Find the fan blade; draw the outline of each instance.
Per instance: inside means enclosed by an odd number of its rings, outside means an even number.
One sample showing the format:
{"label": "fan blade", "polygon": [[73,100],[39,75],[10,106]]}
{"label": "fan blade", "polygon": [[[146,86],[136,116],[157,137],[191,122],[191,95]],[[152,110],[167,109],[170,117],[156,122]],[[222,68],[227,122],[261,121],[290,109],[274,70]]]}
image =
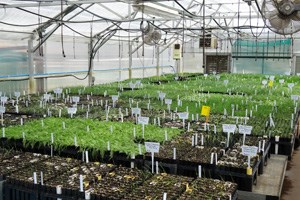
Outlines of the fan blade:
{"label": "fan blade", "polygon": [[161,35],[160,31],[154,30],[156,31],[152,32],[151,36],[152,40],[156,43],[160,41],[161,37]]}
{"label": "fan blade", "polygon": [[275,10],[267,12],[266,14],[265,12],[265,16],[268,20],[269,19],[279,14],[278,10],[276,8]]}
{"label": "fan blade", "polygon": [[153,41],[151,37],[151,33],[150,35],[145,35],[143,39],[144,43],[150,45],[154,45]]}
{"label": "fan blade", "polygon": [[296,32],[300,30],[300,21],[292,21],[293,31]]}
{"label": "fan blade", "polygon": [[282,30],[286,28],[290,24],[291,20],[292,19],[283,19],[281,18],[277,15],[274,16],[268,19],[272,27],[278,30]]}
{"label": "fan blade", "polygon": [[296,21],[300,21],[300,11],[298,11],[294,13],[291,17],[291,19]]}

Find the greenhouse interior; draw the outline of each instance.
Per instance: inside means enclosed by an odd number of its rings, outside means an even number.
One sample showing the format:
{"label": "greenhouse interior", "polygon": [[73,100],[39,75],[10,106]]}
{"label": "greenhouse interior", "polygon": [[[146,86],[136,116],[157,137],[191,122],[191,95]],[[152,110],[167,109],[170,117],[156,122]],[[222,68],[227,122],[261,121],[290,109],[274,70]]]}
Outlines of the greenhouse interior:
{"label": "greenhouse interior", "polygon": [[0,200],[176,200],[298,200],[300,193],[299,110],[300,80],[300,0],[67,0],[0,0],[0,182]]}

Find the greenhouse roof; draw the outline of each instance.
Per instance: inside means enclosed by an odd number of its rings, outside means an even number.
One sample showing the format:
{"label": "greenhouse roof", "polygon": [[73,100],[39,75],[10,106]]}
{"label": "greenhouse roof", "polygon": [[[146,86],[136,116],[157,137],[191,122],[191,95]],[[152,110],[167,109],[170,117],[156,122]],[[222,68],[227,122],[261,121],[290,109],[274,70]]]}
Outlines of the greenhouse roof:
{"label": "greenhouse roof", "polygon": [[160,31],[161,35],[165,40],[180,39],[183,37],[202,37],[203,33],[203,27],[205,27],[205,33],[214,35],[220,39],[241,37],[254,37],[269,34],[269,30],[265,25],[260,13],[260,8],[263,0],[152,0],[64,0],[0,0],[0,4],[1,8],[0,13],[0,39],[25,39],[30,37],[34,33],[35,37],[44,40],[61,36],[82,37],[88,41],[90,37],[98,38],[133,40],[143,36],[146,26],[150,24],[154,28]]}

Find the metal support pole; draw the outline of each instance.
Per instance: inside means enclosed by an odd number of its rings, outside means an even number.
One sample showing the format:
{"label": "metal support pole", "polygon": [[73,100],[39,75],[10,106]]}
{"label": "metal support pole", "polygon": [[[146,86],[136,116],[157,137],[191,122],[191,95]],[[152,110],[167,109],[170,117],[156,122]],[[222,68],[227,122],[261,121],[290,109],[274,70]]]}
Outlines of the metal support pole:
{"label": "metal support pole", "polygon": [[123,52],[122,54],[123,50],[123,42],[119,41],[119,81],[123,80],[122,79],[122,58]]}
{"label": "metal support pole", "polygon": [[204,73],[207,73],[206,64],[205,48],[205,0],[203,0],[203,9],[202,7],[203,11],[203,65]]}
{"label": "metal support pole", "polygon": [[132,77],[132,52],[131,54],[132,48],[132,44],[130,40],[128,41],[129,43],[129,70],[128,68],[129,72],[129,79],[133,78]]}
{"label": "metal support pole", "polygon": [[34,77],[34,67],[33,56],[34,58],[33,53],[33,44],[34,36],[33,33],[28,41],[28,61],[29,77],[29,87],[28,91],[30,94],[35,93],[36,89]]}
{"label": "metal support pole", "polygon": [[178,77],[180,73],[180,65],[181,63],[180,59],[176,59],[176,72]]}
{"label": "metal support pole", "polygon": [[156,76],[160,76],[160,58],[159,47],[160,46],[156,45]]}
{"label": "metal support pole", "polygon": [[[132,43],[130,37],[130,32],[128,32],[128,46],[129,58],[129,62],[128,64],[129,66],[128,65],[129,79],[133,78],[132,77]],[[128,17],[129,15],[128,19],[131,20],[132,16],[131,18],[131,3],[128,3]]]}
{"label": "metal support pole", "polygon": [[88,46],[89,50],[89,57],[88,62],[89,62],[88,64],[89,68],[88,77],[88,84],[89,86],[93,86],[94,85],[93,70],[94,66],[93,65],[93,58],[92,54],[93,54],[92,50],[93,46],[93,41],[92,38]]}

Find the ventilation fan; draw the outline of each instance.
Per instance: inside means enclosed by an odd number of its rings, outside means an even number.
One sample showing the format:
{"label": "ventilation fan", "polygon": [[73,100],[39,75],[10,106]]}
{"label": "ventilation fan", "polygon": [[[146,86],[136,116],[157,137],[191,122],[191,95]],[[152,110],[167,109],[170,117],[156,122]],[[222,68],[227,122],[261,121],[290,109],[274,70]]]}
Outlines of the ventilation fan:
{"label": "ventilation fan", "polygon": [[154,45],[159,44],[160,41],[162,37],[161,31],[156,29],[148,22],[147,23],[147,24],[144,28],[143,25],[143,20],[141,23],[141,28],[140,28],[143,34],[143,42],[148,45]]}
{"label": "ventilation fan", "polygon": [[300,30],[300,0],[264,0],[262,6],[262,14],[267,25],[272,31],[282,35],[290,34],[294,33]]}

